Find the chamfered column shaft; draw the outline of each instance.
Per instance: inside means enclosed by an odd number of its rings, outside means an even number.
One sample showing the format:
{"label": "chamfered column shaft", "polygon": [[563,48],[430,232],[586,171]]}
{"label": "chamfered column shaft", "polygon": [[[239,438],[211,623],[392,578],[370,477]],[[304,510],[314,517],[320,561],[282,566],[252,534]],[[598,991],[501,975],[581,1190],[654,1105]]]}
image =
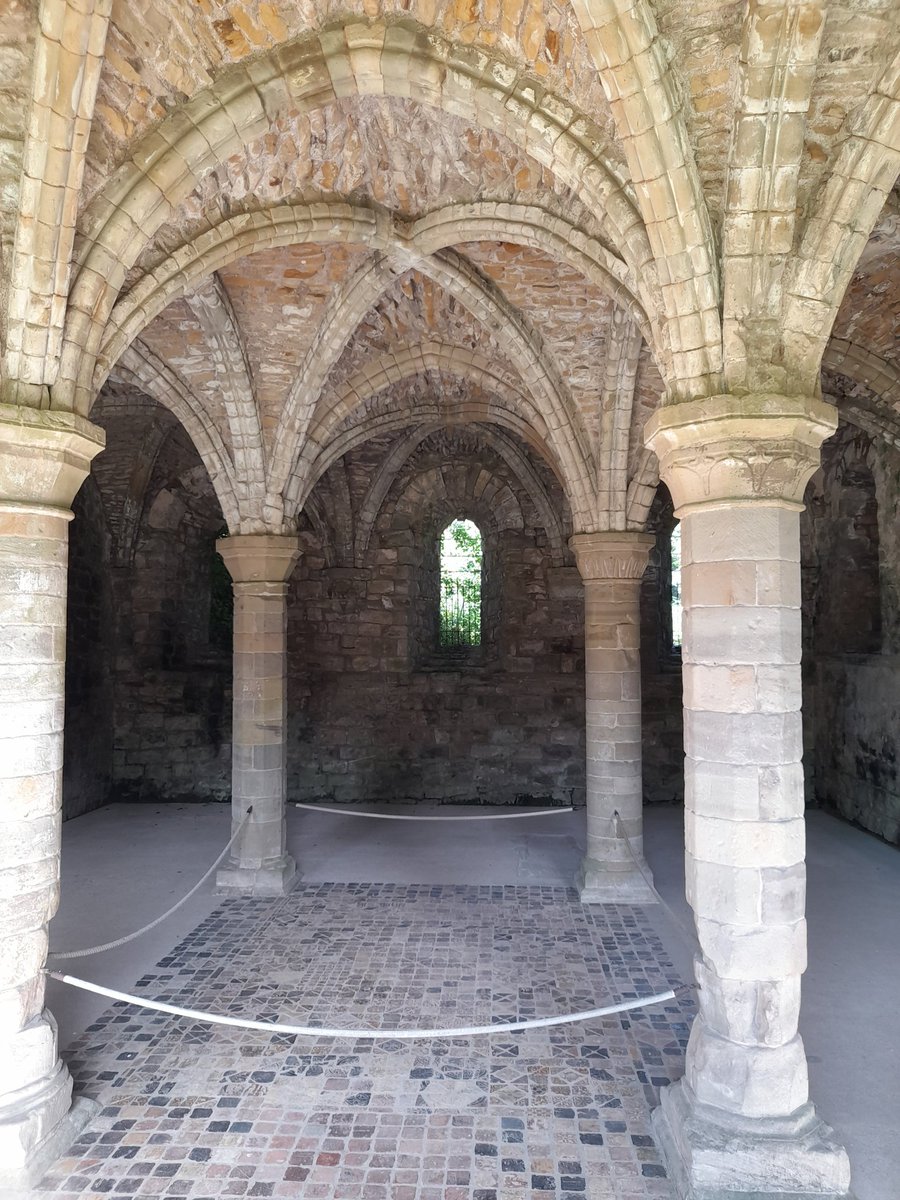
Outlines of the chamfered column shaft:
{"label": "chamfered column shaft", "polygon": [[662,408],[648,425],[648,444],[656,451],[682,523],[686,885],[701,949],[696,965],[700,1007],[691,1032],[684,1079],[665,1090],[653,1121],[680,1193],[697,1200],[722,1196],[842,1196],[850,1185],[846,1155],[809,1102],[806,1058],[798,1029],[801,976],[806,966],[804,797],[802,768],[799,514],[804,487],[818,463],[820,442],[836,427],[834,410],[816,400],[777,396],[719,397]]}
{"label": "chamfered column shaft", "polygon": [[44,1006],[48,924],[58,905],[61,826],[68,529],[71,503],[103,441],[103,432],[73,415],[0,406],[0,1188],[26,1189],[70,1143],[96,1107],[87,1102],[72,1108],[72,1079],[58,1056],[56,1022]]}
{"label": "chamfered column shaft", "polygon": [[286,849],[286,582],[300,554],[296,537],[285,535],[239,535],[223,540],[218,548],[234,580],[232,830],[236,831],[252,806],[252,812],[233,849],[231,857],[216,876],[219,890],[251,895],[281,894],[288,890],[296,874],[296,866]]}
{"label": "chamfered column shaft", "polygon": [[576,882],[582,902],[653,903],[655,898],[648,882],[650,874],[643,856],[643,819],[640,635],[640,584],[655,538],[641,533],[604,532],[576,535],[570,540],[585,586],[586,789],[587,849]]}

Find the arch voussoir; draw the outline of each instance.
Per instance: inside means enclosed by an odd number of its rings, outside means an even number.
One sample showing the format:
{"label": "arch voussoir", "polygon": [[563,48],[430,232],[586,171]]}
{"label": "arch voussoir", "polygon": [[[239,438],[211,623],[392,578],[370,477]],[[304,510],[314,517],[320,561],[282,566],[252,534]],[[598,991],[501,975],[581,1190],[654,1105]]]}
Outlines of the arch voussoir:
{"label": "arch voussoir", "polygon": [[[345,426],[366,410],[366,404],[376,395],[407,379],[434,371],[470,381],[487,395],[496,397],[501,407],[479,399],[465,405],[446,406],[440,399],[418,405],[415,418],[418,423],[459,424],[490,422],[498,418],[531,445],[536,447],[558,474],[571,501],[581,499],[588,481],[572,477],[568,460],[560,455],[559,440],[545,423],[534,401],[516,381],[498,371],[495,363],[467,348],[432,342],[403,348],[371,361],[347,381],[336,395],[328,395],[328,404],[313,422],[295,463],[286,494],[286,508],[289,512],[301,508],[304,497],[330,463],[346,451],[348,440]],[[396,415],[402,426],[415,423],[407,409]],[[392,426],[393,417],[377,416],[376,427]]]}
{"label": "arch voussoir", "polygon": [[251,532],[253,518],[249,506],[241,502],[241,484],[235,473],[233,461],[215,423],[192,394],[177,372],[165,363],[143,342],[138,341],[125,351],[116,366],[116,376],[146,394],[172,412],[186,430],[208,474],[230,532]]}
{"label": "arch voussoir", "polygon": [[141,144],[89,208],[84,220],[55,403],[62,407],[88,407],[95,363],[110,312],[135,260],[175,209],[211,169],[268,130],[271,111],[311,112],[343,96],[385,95],[409,97],[505,135],[555,173],[608,223],[612,243],[622,246],[640,273],[653,265],[642,222],[615,168],[605,159],[603,139],[587,119],[533,85],[519,71],[465,47],[456,47],[440,34],[402,22],[354,22],[302,38],[248,64],[227,69],[214,84],[167,117]]}
{"label": "arch voussoir", "polygon": [[795,366],[797,390],[815,388],[821,362],[835,318],[860,256],[900,172],[900,50],[894,56],[865,105],[854,120],[805,229],[785,284],[784,327],[785,357]]}
{"label": "arch voussoir", "polygon": [[719,271],[715,237],[680,98],[683,93],[665,53],[650,0],[573,0],[573,6],[607,95],[622,143],[658,282],[664,315],[665,345],[659,347],[660,356],[671,356],[668,387],[674,400],[705,394],[718,385],[722,369]]}
{"label": "arch voussoir", "polygon": [[292,468],[305,436],[327,377],[340,358],[363,317],[405,269],[379,253],[366,262],[334,297],[306,354],[285,401],[274,438],[269,484],[270,498],[275,501],[284,494]]}

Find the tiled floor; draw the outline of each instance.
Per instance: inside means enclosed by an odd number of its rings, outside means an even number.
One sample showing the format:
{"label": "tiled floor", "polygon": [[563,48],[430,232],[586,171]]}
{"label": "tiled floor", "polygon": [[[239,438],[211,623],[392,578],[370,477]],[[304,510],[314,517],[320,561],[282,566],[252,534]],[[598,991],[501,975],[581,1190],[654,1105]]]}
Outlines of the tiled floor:
{"label": "tiled floor", "polygon": [[[670,1200],[672,1193],[650,1135],[649,1114],[661,1085],[681,1073],[691,1012],[684,992],[679,1001],[599,1021],[514,1034],[426,1042],[309,1040],[208,1026],[115,1004],[75,1042],[67,1056],[79,1090],[104,1106],[88,1130],[33,1194],[34,1200],[73,1198],[280,1196],[356,1200]],[[660,991],[680,982],[643,909],[580,905],[574,892],[549,886],[306,884],[281,901],[226,900],[136,986],[139,993],[185,1006],[260,1019],[376,1028],[500,1022],[587,1008]]]}

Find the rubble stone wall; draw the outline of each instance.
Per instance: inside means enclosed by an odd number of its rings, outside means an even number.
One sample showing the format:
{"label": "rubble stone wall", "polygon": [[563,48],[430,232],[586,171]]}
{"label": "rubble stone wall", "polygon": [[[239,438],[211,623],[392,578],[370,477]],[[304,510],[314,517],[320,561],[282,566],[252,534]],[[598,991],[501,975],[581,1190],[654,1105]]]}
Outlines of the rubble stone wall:
{"label": "rubble stone wall", "polygon": [[73,507],[76,516],[69,526],[69,551],[66,677],[66,712],[63,781],[64,818],[76,817],[104,805],[109,798],[113,775],[114,714],[113,703],[113,677],[116,637],[110,561],[110,541],[101,496],[95,480],[88,478],[76,497]]}
{"label": "rubble stone wall", "polygon": [[[288,601],[289,794],[292,798],[356,802],[409,799],[504,803],[584,803],[583,587],[567,546],[571,523],[559,485],[545,466],[519,446],[533,473],[528,487],[498,449],[472,432],[444,432],[421,439],[397,467],[398,434],[375,438],[347,455],[320,479],[301,517],[301,558],[290,582]],[[230,583],[216,557],[222,516],[203,467],[178,424],[159,429],[156,457],[141,497],[124,495],[134,470],[116,459],[119,433],[110,414],[111,451],[76,498],[70,552],[65,814],[72,817],[115,799],[226,801],[231,792],[231,670],[227,605]],[[808,801],[830,809],[891,841],[900,841],[900,784],[897,765],[900,706],[900,521],[900,454],[844,425],[824,447],[822,468],[810,483],[802,522],[805,760]],[[671,498],[661,485],[647,527],[658,536],[641,588],[644,798],[649,803],[683,800],[681,669],[668,622],[669,540],[674,521]],[[484,644],[475,652],[442,655],[434,644],[437,543],[444,525],[458,515],[474,519],[484,534]],[[549,534],[539,505],[550,505],[560,521]],[[390,459],[393,473],[380,490],[372,487]]]}
{"label": "rubble stone wall", "polygon": [[900,842],[900,670],[900,621],[898,615],[897,523],[900,507],[900,455],[895,449],[843,424],[835,437],[823,446],[823,466],[809,484],[801,526],[802,536],[804,631],[804,753],[808,801],[836,812],[889,841]]}
{"label": "rubble stone wall", "polygon": [[[359,536],[366,498],[395,438],[376,439],[348,455],[319,481],[302,517],[301,554],[288,593],[289,794],[292,798],[346,801],[425,798],[451,802],[584,803],[584,679],[583,586],[566,544],[570,529],[565,501],[553,474],[532,456],[529,464],[562,523],[549,538],[532,495],[495,448],[460,432],[433,435],[416,447],[387,490],[364,547]],[[157,801],[228,800],[231,788],[231,668],[227,605],[230,582],[215,560],[221,516],[209,483],[184,433],[176,426],[164,434],[143,495],[131,549],[122,546],[124,491],[133,472],[119,459],[121,433],[109,407],[110,452],[76,501],[70,610],[67,816],[115,799]],[[659,570],[666,553],[672,506],[664,491],[651,522],[663,531],[643,588],[646,800],[673,800],[682,795],[680,671],[662,647]],[[443,527],[456,516],[469,516],[480,526],[485,550],[483,646],[467,653],[441,653],[435,644],[436,546]]]}

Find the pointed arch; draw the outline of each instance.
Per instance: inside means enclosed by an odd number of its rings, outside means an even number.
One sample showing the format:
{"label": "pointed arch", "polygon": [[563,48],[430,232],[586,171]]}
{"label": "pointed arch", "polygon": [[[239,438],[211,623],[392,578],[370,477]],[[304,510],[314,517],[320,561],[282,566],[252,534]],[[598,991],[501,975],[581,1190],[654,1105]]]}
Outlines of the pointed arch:
{"label": "pointed arch", "polygon": [[496,401],[487,402],[474,399],[449,413],[436,404],[423,401],[412,409],[397,410],[367,415],[357,423],[346,427],[337,432],[328,445],[313,456],[301,490],[299,507],[303,506],[318,480],[336,460],[358,446],[375,437],[392,433],[420,424],[434,424],[437,428],[489,425],[512,432],[553,467],[552,460],[546,457],[548,449],[536,436],[526,420],[513,410]]}
{"label": "pointed arch", "polygon": [[651,345],[653,322],[643,306],[626,264],[603,244],[557,214],[532,205],[488,201],[445,206],[408,225],[384,212],[336,201],[305,205],[285,205],[225,218],[176,249],[120,296],[110,315],[99,351],[93,378],[93,389],[98,389],[122,350],[169,304],[187,294],[208,275],[226,267],[243,256],[276,247],[301,244],[354,243],[380,251],[412,249],[428,256],[449,246],[467,241],[499,240],[533,247],[568,264],[612,297],[616,303],[630,312]]}
{"label": "pointed arch", "polygon": [[[499,290],[460,255],[448,250],[428,258],[395,253],[388,273],[382,269],[380,259],[362,269],[360,281],[340,294],[346,298],[347,309],[336,302],[298,377],[282,415],[270,479],[270,504],[283,495],[289,509],[296,496],[289,494],[291,474],[300,456],[307,431],[312,436],[311,420],[316,421],[311,409],[319,397],[313,397],[313,385],[320,387],[370,305],[407,269],[415,269],[454,296],[492,333],[509,360],[521,364],[520,373],[546,429],[563,472],[578,495],[571,502],[581,510],[589,508],[590,453],[579,416],[563,382],[544,347]],[[432,359],[439,343],[428,343]]]}
{"label": "pointed arch", "polygon": [[117,364],[117,377],[144,393],[172,412],[185,429],[208,473],[230,532],[252,532],[243,523],[238,487],[231,458],[215,424],[198,403],[181,377],[139,339],[127,349]]}
{"label": "pointed arch", "polygon": [[421,217],[410,226],[409,240],[418,252],[433,254],[449,246],[470,241],[504,241],[531,247],[561,260],[583,275],[612,298],[614,302],[632,315],[648,337],[652,322],[659,320],[657,308],[644,308],[644,302],[655,300],[655,295],[643,296],[627,264],[614,249],[588,235],[567,219],[538,205],[488,201],[449,205]]}
{"label": "pointed arch", "polygon": [[748,6],[742,35],[740,93],[735,113],[728,169],[723,237],[723,339],[725,382],[729,390],[776,391],[790,386],[780,349],[783,280],[793,251],[797,211],[797,190],[805,140],[805,126],[816,72],[825,20],[824,0],[765,0]]}
{"label": "pointed arch", "polygon": [[[286,492],[286,511],[296,511],[313,483],[313,465],[324,455],[331,457],[332,440],[342,425],[371,398],[395,383],[436,369],[469,380],[504,402],[505,411],[520,413],[518,426],[531,431],[525,440],[537,446],[559,475],[574,512],[589,525],[594,518],[589,498],[590,480],[586,466],[567,453],[567,443],[560,440],[554,427],[547,424],[534,399],[512,381],[498,372],[495,364],[473,351],[439,342],[430,342],[399,349],[368,363],[345,383],[338,394],[330,398],[327,410],[316,415],[297,458]],[[482,403],[457,412],[445,411],[439,403],[433,403],[431,411],[440,424],[492,421],[491,408]]]}
{"label": "pointed arch", "polygon": [[94,371],[92,387],[98,389],[124,349],[167,306],[200,285],[205,278],[247,255],[278,247],[304,244],[353,243],[386,249],[389,241],[380,228],[386,223],[372,210],[339,202],[292,206],[280,205],[267,210],[226,217],[176,249],[119,297],[105,327]]}
{"label": "pointed arch", "polygon": [[[478,425],[471,428],[480,441],[492,448],[513,472],[532,500],[542,526],[547,534],[554,566],[564,565],[566,538],[552,502],[543,483],[525,456],[509,435],[498,427]],[[399,439],[389,452],[372,481],[361,506],[355,536],[355,560],[357,566],[362,566],[375,524],[390,488],[405,464],[422,443],[442,427],[437,423],[429,423],[417,427],[408,435]]]}
{"label": "pointed arch", "polygon": [[297,455],[305,437],[328,376],[340,358],[365,315],[378,301],[406,269],[383,254],[376,253],[335,293],[328,305],[315,336],[299,368],[283,405],[274,439],[269,480],[269,503],[278,504],[283,496]]}
{"label": "pointed arch", "polygon": [[83,408],[88,405],[94,362],[109,313],[137,256],[206,173],[268,130],[272,112],[310,112],[344,96],[386,95],[406,97],[502,133],[571,188],[609,225],[611,243],[618,245],[637,278],[648,282],[655,274],[645,228],[620,176],[601,151],[605,139],[590,120],[501,61],[454,44],[433,30],[412,26],[407,18],[367,23],[349,18],[342,27],[305,36],[258,58],[224,70],[215,83],[178,108],[140,142],[133,154],[92,202],[83,222],[83,243],[74,280],[60,378],[53,401],[60,407]]}
{"label": "pointed arch", "polygon": [[42,406],[46,403],[46,389],[56,381],[63,338],[77,208],[106,39],[112,0],[44,2],[39,9],[31,101],[28,117],[18,201],[19,210],[10,265],[10,286],[6,313],[2,400]]}
{"label": "pointed arch", "polygon": [[600,443],[598,450],[598,518],[605,529],[626,529],[626,503],[629,443],[638,367],[643,343],[640,331],[628,315],[617,308],[613,313],[607,347],[607,356],[601,393],[601,412]]}
{"label": "pointed arch", "polygon": [[112,532],[112,557],[116,566],[129,566],[133,564],[141,520],[144,510],[147,490],[160,454],[172,430],[172,425],[162,423],[157,412],[157,418],[152,421],[141,439],[129,480],[127,491],[123,501],[121,517],[118,528]]}
{"label": "pointed arch", "polygon": [[900,416],[900,369],[892,363],[864,347],[845,339],[832,338],[826,347],[822,361],[822,367],[843,375],[866,386]]}
{"label": "pointed arch", "polygon": [[448,249],[425,260],[416,260],[417,267],[460,301],[495,337],[501,349],[516,367],[549,432],[549,439],[571,486],[576,489],[571,503],[581,511],[591,507],[592,455],[580,415],[549,352],[543,345],[537,332],[529,328],[524,318],[509,302],[500,290],[459,253]]}
{"label": "pointed arch", "polygon": [[657,268],[667,339],[658,349],[661,358],[671,353],[671,371],[665,372],[672,400],[695,398],[717,388],[722,368],[719,271],[714,233],[684,115],[681,87],[667,58],[650,0],[571,0],[604,87],[625,152],[648,239]]}
{"label": "pointed arch", "polygon": [[857,263],[900,170],[900,55],[898,51],[858,116],[840,150],[818,204],[807,225],[787,283],[784,316],[785,359],[797,367],[795,391],[812,395],[817,386],[819,367],[837,313]]}
{"label": "pointed arch", "polygon": [[215,379],[227,418],[236,474],[246,486],[256,488],[265,487],[266,467],[263,448],[261,419],[253,385],[253,378],[237,318],[219,274],[213,273],[201,287],[186,294],[185,300],[199,322],[205,335],[213,360]]}

